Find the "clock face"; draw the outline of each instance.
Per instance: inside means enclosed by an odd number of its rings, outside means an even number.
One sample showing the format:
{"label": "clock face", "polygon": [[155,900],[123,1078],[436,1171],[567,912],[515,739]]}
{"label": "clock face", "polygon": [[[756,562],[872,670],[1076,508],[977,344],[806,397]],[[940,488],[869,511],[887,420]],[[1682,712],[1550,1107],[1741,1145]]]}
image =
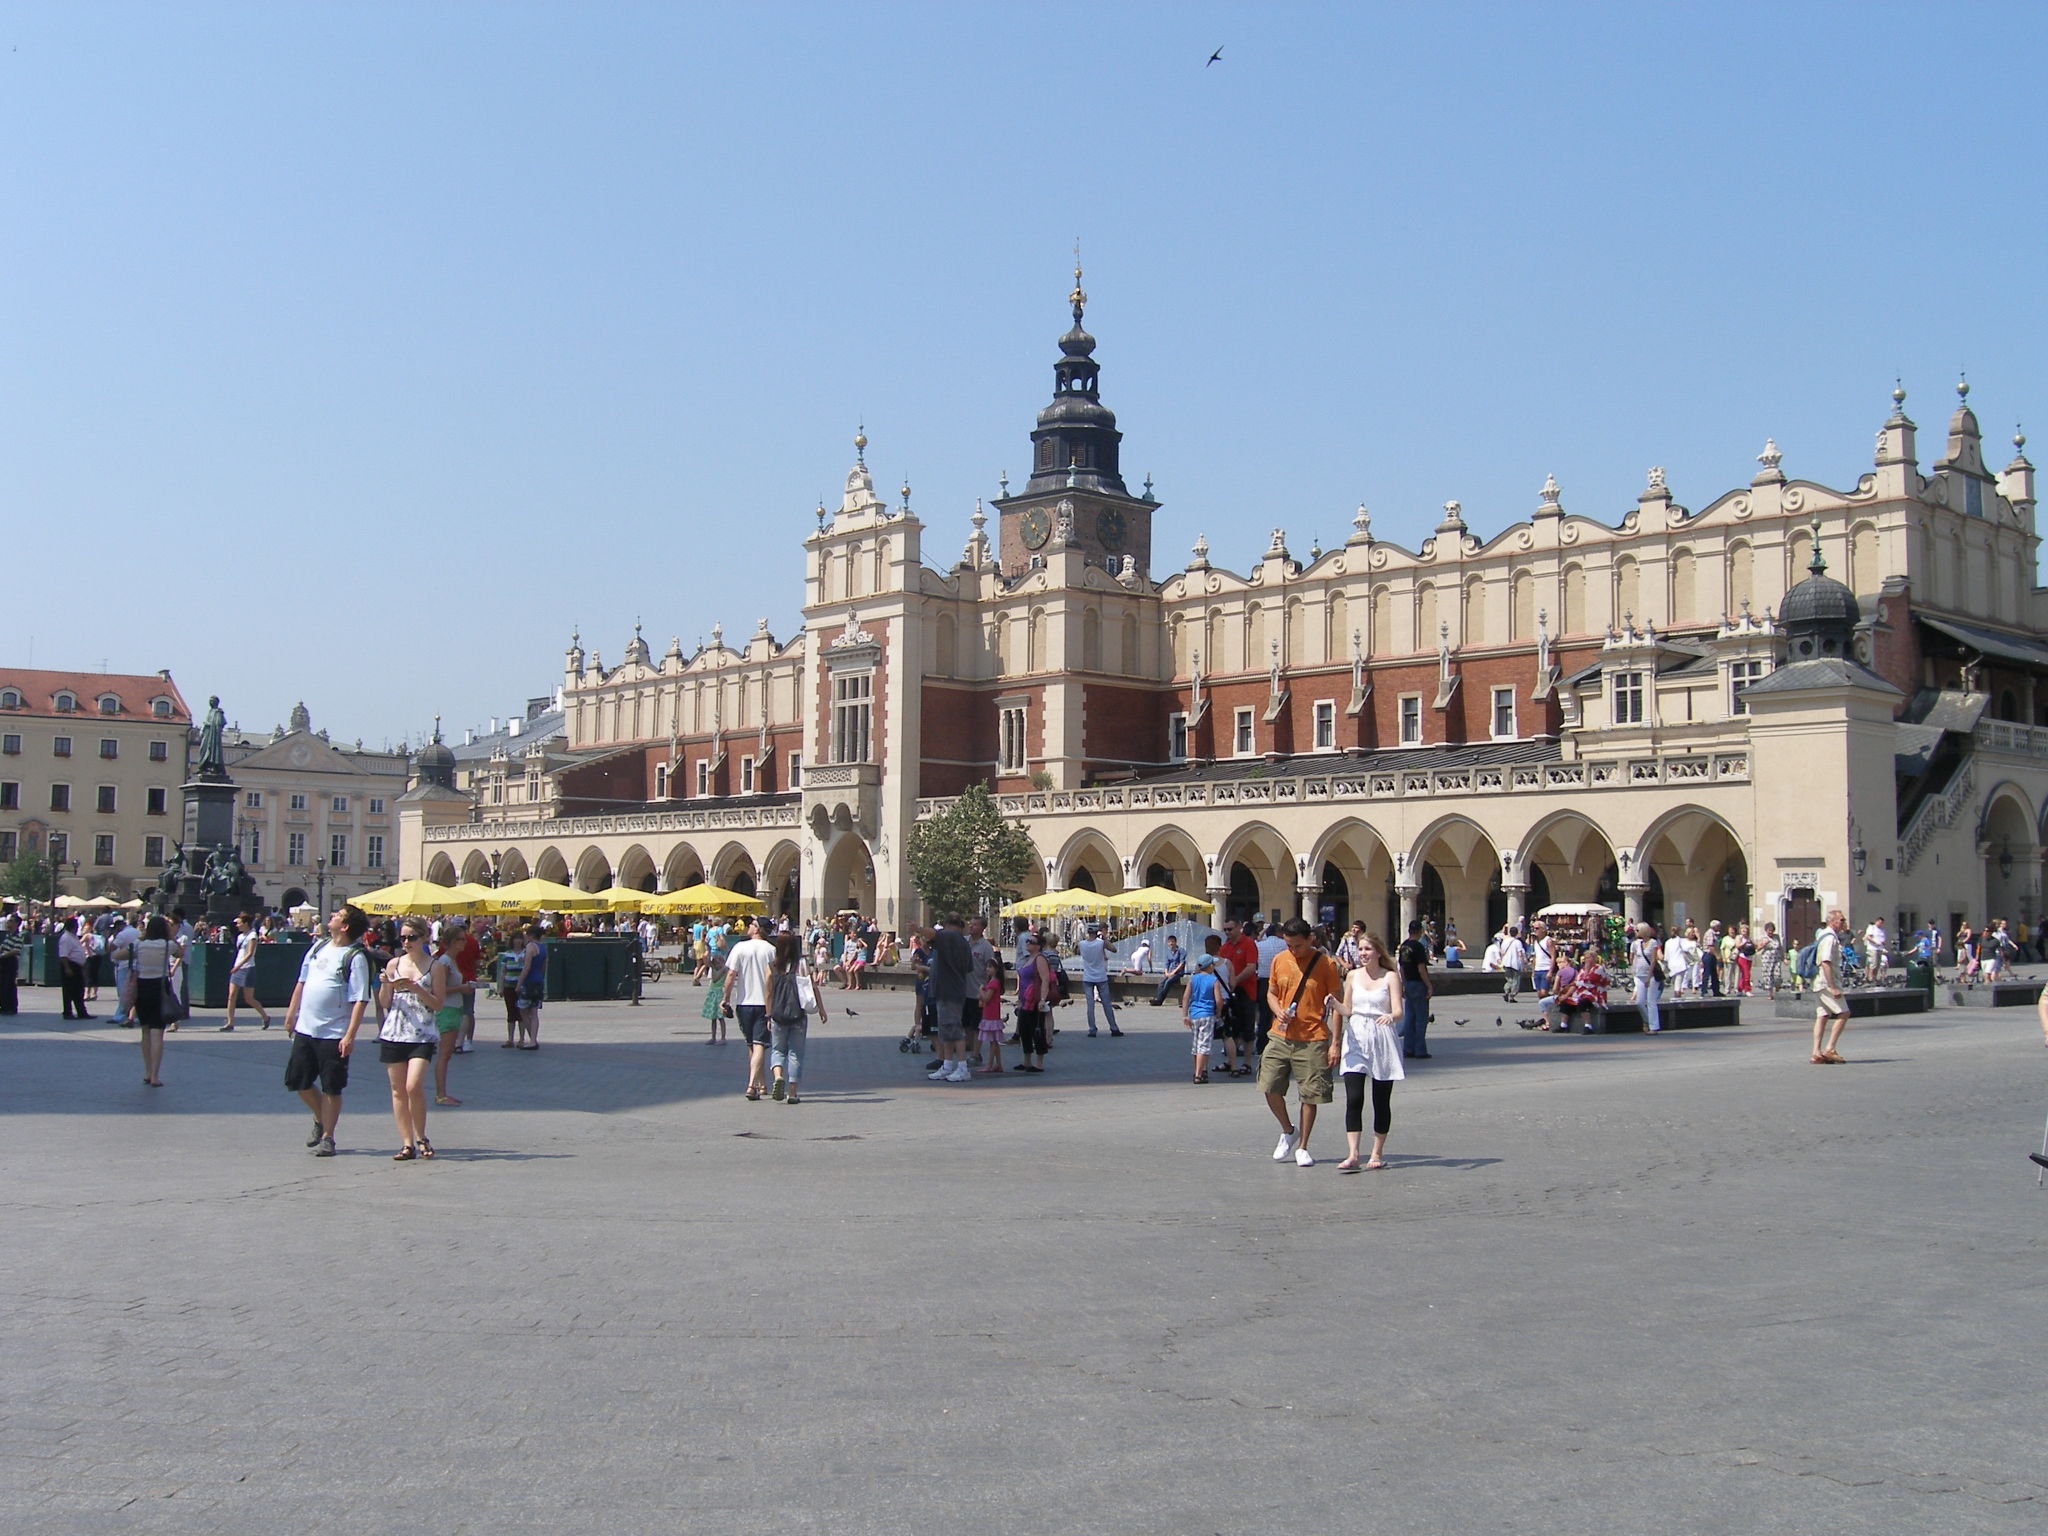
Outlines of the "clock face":
{"label": "clock face", "polygon": [[1027,510],[1020,519],[1019,530],[1026,547],[1034,550],[1043,546],[1049,537],[1051,529],[1051,520],[1048,512],[1043,507]]}
{"label": "clock face", "polygon": [[1123,513],[1113,507],[1099,512],[1096,521],[1097,539],[1108,552],[1118,552],[1122,548],[1126,533],[1126,523]]}

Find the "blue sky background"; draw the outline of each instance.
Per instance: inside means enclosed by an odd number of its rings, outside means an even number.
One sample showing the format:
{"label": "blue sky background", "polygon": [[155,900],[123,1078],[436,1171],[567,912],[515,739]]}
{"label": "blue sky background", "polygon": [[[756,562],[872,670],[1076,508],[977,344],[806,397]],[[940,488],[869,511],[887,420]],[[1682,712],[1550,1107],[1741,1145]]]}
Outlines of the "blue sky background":
{"label": "blue sky background", "polygon": [[909,477],[934,564],[956,558],[974,499],[1024,471],[1032,415],[1047,400],[1076,234],[1128,478],[1157,477],[1156,575],[1180,566],[1197,531],[1242,569],[1278,524],[1301,546],[1341,538],[1362,499],[1380,536],[1413,545],[1455,497],[1483,535],[1530,513],[1551,471],[1571,511],[1618,519],[1657,463],[1689,506],[1748,480],[1767,434],[1795,476],[1853,485],[1902,374],[1930,464],[1964,367],[1997,464],[2017,418],[2048,420],[2039,67],[2048,21],[2042,5],[518,5],[0,5],[0,493],[10,554],[0,658],[43,666],[173,671],[190,697],[221,692],[232,719],[264,729],[302,697],[337,737],[397,740],[443,712],[453,733],[554,685],[571,625],[614,662],[639,614],[651,641],[797,624],[802,538],[841,483],[861,418],[885,489]]}

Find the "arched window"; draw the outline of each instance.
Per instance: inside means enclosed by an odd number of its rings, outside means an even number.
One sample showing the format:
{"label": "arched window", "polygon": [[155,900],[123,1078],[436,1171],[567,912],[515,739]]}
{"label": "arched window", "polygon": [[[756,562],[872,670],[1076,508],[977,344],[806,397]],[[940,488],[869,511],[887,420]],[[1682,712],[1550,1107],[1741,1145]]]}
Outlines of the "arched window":
{"label": "arched window", "polygon": [[60,713],[68,713],[75,712],[77,708],[76,696],[68,692],[60,692],[55,696],[54,703],[55,710]]}
{"label": "arched window", "polygon": [[1851,530],[1848,582],[1853,592],[1863,596],[1875,595],[1881,587],[1882,578],[1879,566],[1879,543],[1877,529],[1870,523],[1860,523]]}
{"label": "arched window", "polygon": [[173,706],[172,701],[166,698],[153,699],[151,708],[153,716],[160,719],[167,719],[173,716]]}
{"label": "arched window", "polygon": [[108,716],[119,715],[121,708],[120,699],[114,695],[108,694],[100,696],[96,702],[99,713]]}
{"label": "arched window", "polygon": [[1285,650],[1289,664],[1295,666],[1307,665],[1318,658],[1312,654],[1312,640],[1304,603],[1298,598],[1289,601],[1286,607],[1286,631]]}
{"label": "arched window", "polygon": [[1795,528],[1790,533],[1787,542],[1786,590],[1806,578],[1811,560],[1813,546],[1812,535],[1807,528]]}
{"label": "arched window", "polygon": [[1565,567],[1562,575],[1558,634],[1563,635],[1585,634],[1588,626],[1585,573],[1582,565],[1573,564]]}
{"label": "arched window", "polygon": [[15,690],[9,689],[0,692],[0,708],[9,709],[17,709],[21,707],[21,694]]}
{"label": "arched window", "polygon": [[1643,608],[1641,598],[1639,564],[1633,557],[1623,556],[1616,562],[1614,582],[1614,612],[1617,619],[1631,614],[1638,626],[1649,617]]}
{"label": "arched window", "polygon": [[1696,622],[1699,617],[1697,609],[1697,558],[1690,549],[1681,549],[1672,554],[1670,572],[1671,593],[1669,610],[1670,622],[1674,625]]}
{"label": "arched window", "polygon": [[1383,585],[1373,589],[1370,599],[1370,612],[1366,638],[1368,653],[1376,657],[1390,653],[1393,644],[1392,629],[1392,598],[1390,589]]}
{"label": "arched window", "polygon": [[1486,644],[1485,599],[1484,581],[1476,575],[1465,582],[1463,593],[1463,612],[1460,630],[1461,644],[1470,646]]}
{"label": "arched window", "polygon": [[1324,657],[1330,661],[1349,660],[1351,647],[1348,597],[1343,590],[1335,590],[1330,593],[1327,606],[1326,631]]}
{"label": "arched window", "polygon": [[1744,602],[1754,602],[1754,550],[1747,541],[1738,541],[1729,547],[1727,555],[1727,586],[1725,608],[1729,616],[1738,616]]}
{"label": "arched window", "polygon": [[1186,677],[1190,675],[1189,628],[1181,615],[1175,615],[1169,623],[1169,637],[1175,677]]}
{"label": "arched window", "polygon": [[1439,614],[1437,593],[1434,584],[1426,582],[1418,586],[1414,604],[1415,624],[1413,640],[1409,648],[1414,651],[1434,650],[1438,641]]}
{"label": "arched window", "polygon": [[1527,570],[1516,571],[1511,581],[1511,639],[1528,640],[1534,637],[1535,583],[1533,575]]}

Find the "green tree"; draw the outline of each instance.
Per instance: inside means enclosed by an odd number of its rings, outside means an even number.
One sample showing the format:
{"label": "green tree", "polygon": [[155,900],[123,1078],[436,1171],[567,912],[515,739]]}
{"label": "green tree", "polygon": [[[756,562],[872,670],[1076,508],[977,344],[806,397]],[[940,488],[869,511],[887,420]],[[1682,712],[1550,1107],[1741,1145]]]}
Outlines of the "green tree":
{"label": "green tree", "polygon": [[0,869],[0,894],[46,902],[51,895],[51,873],[49,865],[39,856],[23,855]]}
{"label": "green tree", "polygon": [[1003,816],[983,784],[971,785],[951,807],[915,827],[906,840],[905,857],[909,873],[932,915],[972,915],[1014,900],[1038,855],[1028,834]]}

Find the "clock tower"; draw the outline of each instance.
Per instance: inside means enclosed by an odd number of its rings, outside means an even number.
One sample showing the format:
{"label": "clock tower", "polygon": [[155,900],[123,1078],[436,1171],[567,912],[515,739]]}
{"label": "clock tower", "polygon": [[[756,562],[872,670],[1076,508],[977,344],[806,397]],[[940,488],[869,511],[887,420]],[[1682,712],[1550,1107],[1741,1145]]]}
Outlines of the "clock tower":
{"label": "clock tower", "polygon": [[1120,437],[1113,412],[1099,400],[1099,366],[1094,357],[1095,340],[1081,324],[1086,300],[1077,263],[1071,302],[1074,325],[1058,342],[1062,356],[1056,364],[1054,400],[1039,413],[1033,436],[1032,472],[1022,493],[995,500],[999,518],[998,562],[1003,573],[1011,577],[1031,567],[1033,558],[1054,547],[1079,550],[1089,562],[1118,572],[1128,555],[1141,575],[1149,572],[1152,516],[1158,505],[1147,486],[1143,496],[1131,496],[1120,473]]}

